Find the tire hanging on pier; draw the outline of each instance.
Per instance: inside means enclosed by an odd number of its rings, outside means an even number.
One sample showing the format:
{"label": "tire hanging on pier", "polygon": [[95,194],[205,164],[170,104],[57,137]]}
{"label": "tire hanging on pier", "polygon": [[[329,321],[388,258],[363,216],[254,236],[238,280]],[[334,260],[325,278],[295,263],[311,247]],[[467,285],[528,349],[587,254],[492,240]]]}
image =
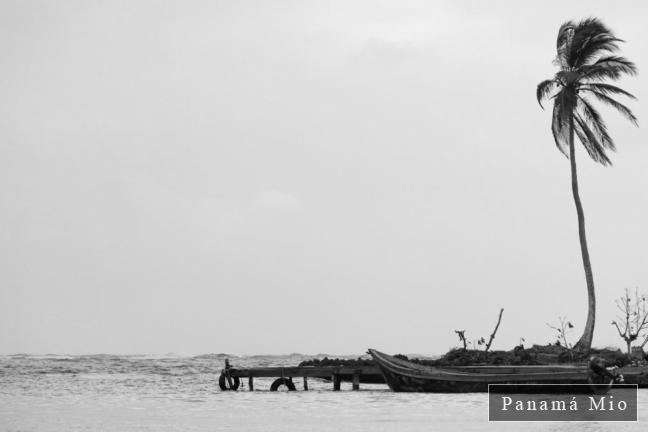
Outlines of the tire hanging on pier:
{"label": "tire hanging on pier", "polygon": [[270,388],[270,391],[277,391],[280,386],[285,385],[289,391],[296,391],[296,388],[291,378],[277,378],[272,384]]}
{"label": "tire hanging on pier", "polygon": [[240,387],[240,381],[238,377],[227,377],[226,373],[221,373],[219,380],[219,386],[222,391],[226,391],[230,390],[235,391]]}

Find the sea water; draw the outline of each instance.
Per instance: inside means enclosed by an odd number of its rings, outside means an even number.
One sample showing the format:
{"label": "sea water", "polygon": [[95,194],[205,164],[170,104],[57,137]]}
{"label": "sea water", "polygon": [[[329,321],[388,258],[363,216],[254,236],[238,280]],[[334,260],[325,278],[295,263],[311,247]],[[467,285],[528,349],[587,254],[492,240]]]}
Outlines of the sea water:
{"label": "sea water", "polygon": [[648,431],[648,390],[639,390],[639,423],[488,423],[488,397],[485,393],[463,394],[431,394],[393,393],[384,385],[361,385],[361,391],[352,391],[349,383],[342,383],[342,392],[332,392],[332,383],[309,378],[309,391],[302,391],[301,379],[295,379],[298,392],[269,392],[272,379],[255,379],[255,392],[248,392],[246,379],[237,392],[222,392],[218,387],[218,378],[226,357],[236,367],[273,366],[292,366],[312,357],[299,355],[240,357],[220,354],[189,357],[118,356],[114,355],[64,356],[59,355],[31,356],[26,355],[0,356],[0,431],[213,431],[228,430],[251,431],[496,431],[544,431],[548,430],[627,431]]}

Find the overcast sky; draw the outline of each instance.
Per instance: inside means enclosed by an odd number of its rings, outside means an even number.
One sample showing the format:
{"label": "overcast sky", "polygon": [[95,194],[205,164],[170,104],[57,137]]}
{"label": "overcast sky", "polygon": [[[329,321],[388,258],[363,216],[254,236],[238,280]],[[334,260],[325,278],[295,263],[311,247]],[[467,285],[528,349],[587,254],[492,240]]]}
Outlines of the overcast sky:
{"label": "overcast sky", "polygon": [[[465,329],[469,340],[490,335],[500,307],[506,308],[493,349],[511,349],[523,336],[529,344],[556,340],[546,324],[566,315],[576,326],[570,338],[577,341],[585,322],[587,301],[567,159],[554,147],[548,111],[542,111],[535,100],[536,84],[554,74],[555,36],[561,22],[597,15],[624,40],[623,53],[638,64],[640,75],[620,82],[640,100],[630,104],[642,123],[648,118],[645,70],[648,65],[647,3],[643,2],[395,1],[312,2],[294,1],[4,1],[0,10],[0,353],[210,353],[363,353],[369,346],[391,352],[438,354],[459,343],[453,330]],[[579,148],[578,165],[598,302],[595,345],[622,345],[610,323],[615,314],[614,299],[635,286],[648,293],[648,150],[644,132],[610,111],[602,110],[619,149],[611,169],[593,164]]]}

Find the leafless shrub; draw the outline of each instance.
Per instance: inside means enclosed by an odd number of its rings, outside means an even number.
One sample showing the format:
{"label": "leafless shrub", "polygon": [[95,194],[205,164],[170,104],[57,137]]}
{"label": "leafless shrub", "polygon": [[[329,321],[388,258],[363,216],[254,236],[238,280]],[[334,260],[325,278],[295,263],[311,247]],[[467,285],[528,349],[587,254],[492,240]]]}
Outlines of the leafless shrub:
{"label": "leafless shrub", "polygon": [[559,317],[559,325],[554,325],[547,322],[547,326],[556,331],[556,336],[557,338],[556,345],[562,346],[568,350],[571,358],[573,361],[573,344],[569,342],[568,338],[568,334],[574,326],[566,317]]}
{"label": "leafless shrub", "polygon": [[[633,299],[630,295],[627,288],[624,296],[616,300],[616,305],[620,313],[615,321],[611,322],[616,328],[620,337],[626,342],[628,355],[632,355],[632,344],[640,335],[644,330],[648,329],[648,316],[647,299],[645,295],[640,295],[637,288]],[[646,334],[643,342],[641,348],[648,342],[648,334]]]}

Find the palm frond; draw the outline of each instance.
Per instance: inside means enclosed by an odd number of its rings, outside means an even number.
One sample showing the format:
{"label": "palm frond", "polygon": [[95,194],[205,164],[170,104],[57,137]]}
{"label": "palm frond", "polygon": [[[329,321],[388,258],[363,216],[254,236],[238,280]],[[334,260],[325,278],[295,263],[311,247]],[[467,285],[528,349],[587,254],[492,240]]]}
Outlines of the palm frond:
{"label": "palm frond", "polygon": [[599,112],[584,98],[579,96],[579,102],[578,106],[583,115],[581,119],[585,121],[590,128],[596,135],[601,146],[611,150],[615,150],[615,145],[607,130],[607,128]]}
{"label": "palm frond", "polygon": [[615,94],[620,94],[628,97],[634,100],[638,99],[632,94],[616,86],[610,84],[602,83],[588,83],[580,87],[580,90],[585,91],[597,91],[606,95]]}
{"label": "palm frond", "polygon": [[589,18],[579,22],[576,26],[569,48],[569,66],[573,68],[582,66],[599,56],[604,52],[613,52],[618,49],[618,42],[622,41],[616,38],[611,31],[601,21],[596,18]]}
{"label": "palm frond", "polygon": [[620,56],[609,55],[600,58],[592,65],[594,66],[598,65],[606,67],[609,66],[615,66],[620,68],[624,70],[624,73],[631,75],[635,75],[637,72],[636,66],[633,62],[629,60],[624,57]]}
{"label": "palm frond", "polygon": [[539,105],[544,109],[544,106],[542,105],[542,101],[549,96],[551,92],[555,89],[556,83],[554,79],[548,79],[550,80],[545,80],[538,84],[536,94]]}
{"label": "palm frond", "polygon": [[554,137],[555,143],[560,152],[567,157],[569,157],[569,127],[565,117],[567,117],[564,109],[564,105],[562,104],[560,99],[562,98],[560,93],[554,97],[554,103],[552,117],[552,133]]}
{"label": "palm frond", "polygon": [[569,52],[570,42],[573,36],[576,26],[575,22],[571,20],[562,24],[559,29],[556,44],[556,52],[557,50],[556,62],[562,69],[566,69],[568,66]]}
{"label": "palm frond", "polygon": [[557,49],[559,49],[566,44],[569,38],[569,33],[576,28],[576,24],[572,19],[563,23],[559,28],[558,33],[556,45]]}
{"label": "palm frond", "polygon": [[630,121],[636,126],[638,126],[638,121],[636,117],[628,107],[606,95],[600,92],[596,91],[589,92],[594,95],[598,100],[614,108]]}
{"label": "palm frond", "polygon": [[606,52],[612,53],[619,49],[618,43],[623,41],[609,34],[598,34],[585,41],[581,47],[577,50],[575,57],[573,66],[576,67],[592,64]]}
{"label": "palm frond", "polygon": [[588,80],[604,79],[607,78],[615,80],[620,78],[624,74],[633,76],[636,75],[637,71],[636,65],[632,62],[623,57],[617,56],[606,56],[600,58],[591,65],[584,66],[580,68],[581,74],[581,79]]}
{"label": "palm frond", "polygon": [[611,161],[607,156],[603,147],[596,136],[588,126],[585,121],[576,114],[574,116],[574,131],[590,156],[595,161],[605,166],[611,165]]}

